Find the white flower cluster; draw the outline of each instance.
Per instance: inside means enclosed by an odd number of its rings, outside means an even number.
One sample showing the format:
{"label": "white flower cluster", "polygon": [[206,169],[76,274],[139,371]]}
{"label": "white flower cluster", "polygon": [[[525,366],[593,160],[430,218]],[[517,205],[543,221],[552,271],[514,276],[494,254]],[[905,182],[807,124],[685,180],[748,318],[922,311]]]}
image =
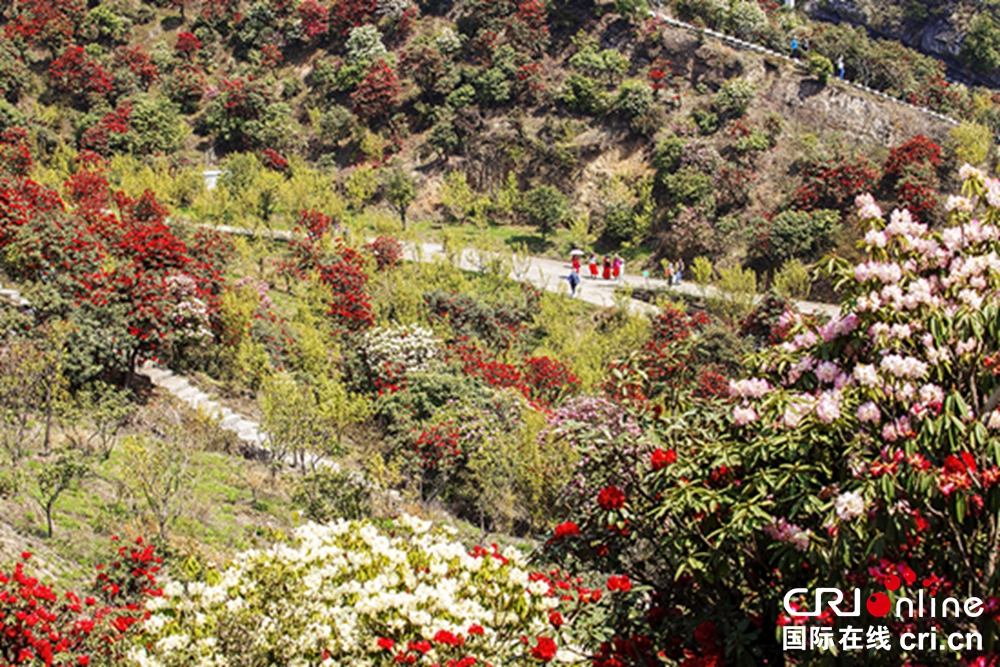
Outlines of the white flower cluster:
{"label": "white flower cluster", "polygon": [[382,40],[382,35],[376,26],[368,24],[351,29],[345,45],[348,61],[353,64],[368,63],[374,63],[386,56],[387,52]]}
{"label": "white flower cluster", "polygon": [[292,544],[278,544],[267,550],[251,550],[238,555],[215,583],[169,584],[146,624],[147,639],[129,655],[130,664],[142,667],[255,664],[312,665],[361,667],[393,664],[396,655],[412,642],[424,642],[419,664],[444,663],[439,632],[460,639],[463,654],[497,665],[526,664],[526,649],[520,638],[546,634],[549,612],[559,604],[546,580],[531,577],[519,552],[510,547],[501,553],[479,551],[474,555],[443,530],[431,530],[430,523],[404,516],[385,532],[367,522],[340,522],[329,525],[308,524],[296,530]]}
{"label": "white flower cluster", "polygon": [[376,373],[381,370],[388,364],[407,373],[423,372],[428,370],[441,349],[441,343],[434,336],[431,330],[415,325],[384,328],[380,327],[372,330],[365,337],[363,348],[369,369]]}

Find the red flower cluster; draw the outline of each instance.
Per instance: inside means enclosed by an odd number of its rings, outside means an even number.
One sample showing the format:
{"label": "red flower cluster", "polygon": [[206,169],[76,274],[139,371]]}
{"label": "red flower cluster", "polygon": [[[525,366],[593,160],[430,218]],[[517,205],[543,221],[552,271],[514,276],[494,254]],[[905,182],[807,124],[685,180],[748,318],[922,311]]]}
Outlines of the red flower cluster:
{"label": "red flower cluster", "polygon": [[44,45],[54,49],[64,46],[70,42],[86,16],[87,6],[85,0],[23,0],[19,2],[6,4],[10,8],[9,21],[4,27],[4,38],[28,47]]}
{"label": "red flower cluster", "polygon": [[626,500],[625,494],[617,487],[613,485],[602,488],[597,497],[597,502],[600,507],[607,511],[612,511],[620,509],[624,507]]}
{"label": "red flower cluster", "polygon": [[146,90],[159,79],[159,71],[149,55],[139,44],[133,47],[125,46],[120,47],[114,52],[113,66],[116,72],[126,68],[138,82],[140,89]]}
{"label": "red flower cluster", "polygon": [[58,90],[80,97],[92,96],[101,97],[108,95],[112,90],[113,79],[98,61],[90,57],[81,46],[69,46],[61,56],[52,61],[49,68],[49,76],[54,87]]}
{"label": "red flower cluster", "polygon": [[843,210],[853,206],[856,195],[875,190],[880,176],[878,168],[864,156],[852,157],[842,155],[830,161],[819,160],[807,162],[802,168],[803,184],[796,192],[794,198],[794,206],[799,209],[808,210],[819,208],[831,208]]}
{"label": "red flower cluster", "polygon": [[632,585],[631,581],[627,575],[616,576],[612,575],[608,580],[607,586],[608,590],[614,592],[614,591],[627,592],[631,591]]}
{"label": "red flower cluster", "polygon": [[199,50],[202,48],[203,44],[200,39],[190,32],[179,32],[177,36],[177,40],[174,47],[176,52],[182,55],[189,60],[193,60]]}
{"label": "red flower cluster", "polygon": [[269,148],[264,148],[261,153],[261,161],[264,167],[271,170],[286,174],[290,173],[290,167],[286,159],[276,151]]}
{"label": "red flower cluster", "polygon": [[303,31],[307,39],[312,39],[326,34],[329,29],[329,9],[313,0],[306,0],[298,6],[298,11]]}
{"label": "red flower cluster", "polygon": [[113,140],[129,133],[130,127],[130,117],[133,110],[132,103],[127,101],[121,103],[114,111],[106,115],[94,125],[86,130],[80,138],[80,149],[90,151],[103,157],[108,157],[115,143],[122,143]]}
{"label": "red flower cluster", "polygon": [[370,70],[351,95],[354,113],[364,122],[388,119],[390,111],[395,104],[400,89],[398,79],[394,70],[383,60],[379,60]]}
{"label": "red flower cluster", "polygon": [[[28,552],[22,553],[22,559],[9,575],[0,570],[0,664],[11,665],[40,662],[45,665],[83,666],[91,664],[92,656],[112,661],[123,659],[129,642],[123,640],[136,633],[141,621],[149,616],[141,604],[146,598],[162,595],[161,589],[155,587],[155,576],[159,560],[153,556],[152,547],[142,546],[141,541],[138,547],[121,547],[119,557],[132,563],[132,569],[116,583],[101,587],[101,605],[98,598],[89,596],[82,600],[77,594],[69,591],[60,596],[49,586],[25,574],[25,564],[32,555]],[[103,581],[99,576],[98,583],[112,581],[108,576]],[[130,595],[121,594],[127,588]],[[132,584],[141,580],[140,587]]]}
{"label": "red flower cluster", "polygon": [[424,429],[416,440],[416,448],[421,460],[421,467],[427,470],[436,470],[442,467],[449,467],[455,464],[464,456],[460,443],[460,431],[449,421]]}
{"label": "red flower cluster", "polygon": [[394,268],[402,261],[402,256],[403,252],[401,243],[392,237],[381,235],[364,247],[375,258],[377,270],[381,272]]}
{"label": "red flower cluster", "polygon": [[651,454],[651,467],[653,471],[659,471],[676,462],[677,458],[676,452],[672,449],[664,451],[662,448],[658,448]]}

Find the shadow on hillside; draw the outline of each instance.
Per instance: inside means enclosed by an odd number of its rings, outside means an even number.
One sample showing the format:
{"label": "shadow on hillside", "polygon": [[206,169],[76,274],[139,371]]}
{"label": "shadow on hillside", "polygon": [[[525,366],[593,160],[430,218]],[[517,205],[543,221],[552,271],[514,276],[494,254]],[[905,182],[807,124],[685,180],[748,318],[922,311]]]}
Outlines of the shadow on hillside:
{"label": "shadow on hillside", "polygon": [[512,249],[514,249],[522,245],[532,254],[540,254],[545,252],[552,244],[547,240],[543,240],[541,236],[531,235],[516,235],[505,239],[504,243]]}
{"label": "shadow on hillside", "polygon": [[822,92],[827,85],[815,79],[805,79],[800,82],[799,87],[798,96],[800,100],[804,100],[810,97],[817,95]]}
{"label": "shadow on hillside", "polygon": [[161,29],[166,32],[172,31],[180,27],[184,22],[180,15],[165,16],[161,21]]}

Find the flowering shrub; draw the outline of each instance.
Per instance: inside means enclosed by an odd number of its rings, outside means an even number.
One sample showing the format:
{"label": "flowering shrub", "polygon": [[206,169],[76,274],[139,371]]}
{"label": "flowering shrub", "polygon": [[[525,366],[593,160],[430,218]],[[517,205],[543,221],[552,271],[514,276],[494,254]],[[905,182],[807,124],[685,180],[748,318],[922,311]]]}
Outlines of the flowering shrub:
{"label": "flowering shrub", "polygon": [[285,174],[290,174],[291,170],[287,160],[281,154],[274,150],[266,147],[261,153],[261,163],[265,168]]}
{"label": "flowering shrub", "polygon": [[120,150],[127,147],[125,135],[129,134],[130,126],[129,120],[133,110],[131,102],[122,102],[114,111],[106,115],[94,125],[86,130],[80,138],[80,145],[81,149],[92,152],[103,157],[108,157],[113,150]]}
{"label": "flowering shrub", "polygon": [[[469,550],[441,530],[432,530],[429,523],[404,515],[385,533],[369,523],[342,521],[325,526],[308,524],[296,530],[292,543],[240,553],[213,584],[168,585],[145,625],[146,643],[130,653],[131,664],[186,667],[208,659],[222,665],[252,663],[348,665],[352,667],[403,664],[423,665],[524,664],[555,659],[559,646],[559,631],[550,620],[563,592],[549,577],[529,572],[517,550]],[[569,603],[577,603],[585,590],[568,582],[565,593]]]}
{"label": "flowering shrub", "polygon": [[70,43],[86,17],[87,3],[83,0],[62,0],[58,2],[51,2],[47,0],[23,0],[10,7],[9,20],[4,27],[4,37],[23,47],[45,46],[53,50],[59,49]]}
{"label": "flowering shrub", "polygon": [[802,166],[803,185],[799,187],[794,196],[794,204],[796,208],[808,210],[819,208],[824,208],[844,210],[852,205],[855,196],[874,189],[880,177],[878,168],[864,156],[853,157],[841,155],[827,160],[811,160]]}
{"label": "flowering shrub", "polygon": [[206,110],[206,126],[221,141],[244,148],[252,148],[263,145],[274,145],[281,137],[283,121],[288,109],[286,105],[277,102],[272,89],[264,82],[251,78],[235,77],[223,80],[221,89],[216,97],[212,99]]}
{"label": "flowering shrub", "polygon": [[377,373],[387,365],[403,374],[427,371],[435,358],[439,355],[441,348],[440,341],[434,337],[433,332],[418,325],[410,325],[387,328],[375,328],[365,334],[362,350],[363,355],[370,372]]}
{"label": "flowering shrub", "polygon": [[527,389],[528,397],[545,405],[549,405],[568,395],[576,393],[580,389],[581,383],[564,362],[545,356],[541,357],[528,357],[523,364],[523,370],[522,381]]}
{"label": "flowering shrub", "polygon": [[329,29],[329,11],[327,7],[321,5],[314,0],[304,0],[297,9],[302,26],[303,32],[306,38],[310,40],[325,35]]}
{"label": "flowering shrub", "polygon": [[145,52],[140,44],[133,47],[122,46],[115,50],[112,62],[115,74],[115,84],[117,88],[120,81],[130,78],[129,90],[147,91],[151,85],[159,80],[159,69],[153,62],[149,54]]}
{"label": "flowering shrub", "polygon": [[939,180],[936,169],[941,165],[941,147],[923,135],[918,135],[911,140],[892,149],[884,169],[884,179],[893,190],[896,196],[900,207],[908,209],[913,215],[923,218],[935,208],[937,201]]}
{"label": "flowering shrub", "polygon": [[200,101],[205,93],[207,82],[205,75],[199,67],[189,64],[184,64],[173,71],[164,81],[164,92],[169,99],[179,105],[184,113],[192,113],[197,110]]}
{"label": "flowering shrub", "polygon": [[49,67],[48,73],[53,86],[58,90],[71,94],[80,101],[86,101],[92,98],[100,98],[109,94],[112,90],[112,76],[108,74],[101,64],[87,54],[81,46],[69,46],[62,55],[52,61]]}
{"label": "flowering shrub", "polygon": [[50,586],[26,574],[26,566],[33,554],[26,551],[10,573],[0,572],[0,630],[4,638],[0,645],[0,663],[7,665],[48,665],[84,666],[92,664],[119,664],[147,614],[143,603],[161,595],[155,577],[161,560],[155,557],[152,546],[143,544],[141,538],[135,546],[121,546],[118,551],[118,559],[109,564],[99,566],[94,595],[80,596],[71,591],[59,594]]}
{"label": "flowering shrub", "polygon": [[399,241],[394,238],[385,236],[380,236],[370,243],[365,245],[365,249],[375,258],[377,271],[383,271],[394,268],[401,262],[403,254],[402,246]]}
{"label": "flowering shrub", "polygon": [[387,119],[399,93],[399,84],[395,71],[383,60],[379,60],[368,72],[351,95],[354,113],[364,122],[383,120]]}
{"label": "flowering shrub", "polygon": [[[828,321],[810,321],[789,312],[781,320],[784,341],[751,359],[754,377],[731,382],[728,425],[709,415],[662,416],[654,429],[675,453],[631,461],[641,478],[638,489],[618,494],[591,492],[598,509],[571,517],[581,533],[552,541],[552,554],[569,554],[599,571],[649,583],[651,590],[636,607],[652,610],[640,618],[613,604],[617,634],[624,639],[642,633],[672,660],[719,658],[737,664],[783,661],[778,628],[793,621],[779,613],[783,592],[792,587],[880,588],[887,577],[918,571],[892,595],[916,599],[918,591],[979,597],[986,611],[981,618],[890,616],[881,621],[893,633],[921,630],[933,623],[943,632],[991,628],[1000,608],[999,547],[992,536],[1000,506],[998,339],[992,332],[997,305],[1000,232],[993,223],[1000,201],[1000,183],[965,166],[963,197],[950,197],[948,224],[935,231],[896,210],[886,222],[871,196],[858,197],[859,217],[868,227],[862,260],[855,266],[834,258],[827,267],[844,298],[840,315]],[[877,665],[935,660],[926,647],[872,658]],[[954,662],[988,664],[995,656],[957,651]],[[660,566],[649,566],[639,554],[664,553]],[[828,615],[835,631],[847,624]]]}
{"label": "flowering shrub", "polygon": [[364,261],[358,252],[337,239],[337,258],[333,261],[319,266],[320,280],[331,289],[332,296],[329,307],[328,315],[332,317],[338,330],[354,332],[369,328],[374,322],[374,316],[371,309],[370,297],[365,289],[369,278],[364,270]]}
{"label": "flowering shrub", "polygon": [[203,45],[200,39],[190,32],[179,32],[177,36],[177,40],[174,47],[175,51],[180,54],[189,61],[194,59]]}

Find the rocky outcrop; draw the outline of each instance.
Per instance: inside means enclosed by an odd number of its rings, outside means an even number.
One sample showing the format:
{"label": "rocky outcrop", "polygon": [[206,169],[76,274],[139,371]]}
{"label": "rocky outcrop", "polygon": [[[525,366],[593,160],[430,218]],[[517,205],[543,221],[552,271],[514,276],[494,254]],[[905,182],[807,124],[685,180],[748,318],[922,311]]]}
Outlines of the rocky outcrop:
{"label": "rocky outcrop", "polygon": [[944,61],[950,79],[970,84],[1000,87],[1000,71],[981,76],[964,68],[959,58],[970,18],[982,9],[978,4],[952,0],[948,2],[915,0],[909,2],[897,0],[809,0],[802,5],[809,16],[816,20],[862,26],[875,36],[896,40],[909,47]]}

